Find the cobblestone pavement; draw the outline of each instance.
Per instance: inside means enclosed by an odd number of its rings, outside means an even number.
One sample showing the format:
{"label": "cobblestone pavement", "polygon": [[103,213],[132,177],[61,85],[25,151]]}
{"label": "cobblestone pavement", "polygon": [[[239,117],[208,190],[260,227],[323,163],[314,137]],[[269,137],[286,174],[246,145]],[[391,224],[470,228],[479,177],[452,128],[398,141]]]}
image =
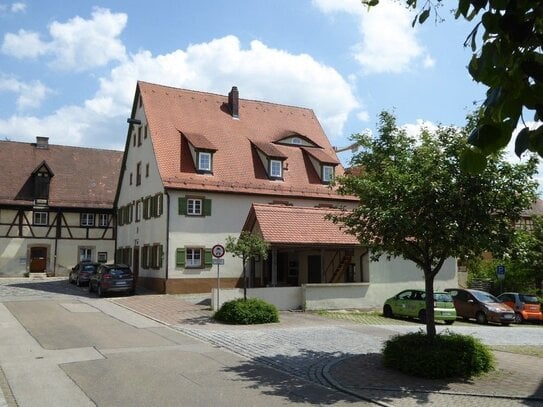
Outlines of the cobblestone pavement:
{"label": "cobblestone pavement", "polygon": [[[380,351],[384,341],[392,335],[422,329],[422,325],[391,321],[390,325],[363,325],[349,321],[331,320],[300,312],[282,312],[280,323],[254,326],[232,326],[216,323],[212,320],[208,299],[200,296],[138,295],[131,297],[111,297],[110,301],[163,323],[188,335],[244,356],[250,363],[261,363],[310,381],[339,389],[354,396],[386,406],[417,406],[422,404],[445,406],[460,404],[467,406],[543,406],[543,371],[540,358],[495,351],[499,370],[482,377],[471,380],[440,381],[415,379],[384,368],[380,358]],[[68,284],[64,277],[42,281],[0,279],[0,299],[4,301],[72,296],[86,302],[89,295],[86,289]],[[489,345],[543,345],[543,328],[536,326],[482,326],[474,324],[456,324],[452,327],[438,327],[438,331],[449,329],[460,333],[474,335]]]}
{"label": "cobblestone pavement", "polygon": [[[299,377],[327,386],[331,386],[363,399],[370,399],[376,403],[387,406],[417,406],[421,404],[445,406],[460,404],[467,406],[543,406],[543,371],[539,358],[496,351],[498,370],[474,380],[441,381],[417,379],[383,368],[379,354],[384,341],[393,334],[421,330],[421,325],[397,323],[391,320],[391,325],[384,326],[355,324],[349,321],[328,320],[315,315],[298,312],[282,312],[280,324],[252,326],[231,326],[216,323],[209,319],[211,312],[207,303],[198,297],[168,296],[157,295],[114,299],[117,303],[169,325],[189,335],[239,354],[254,362],[265,364]],[[543,329],[537,326],[482,326],[474,324],[463,324],[453,327],[438,327],[438,331],[449,329],[455,332],[474,335],[489,345],[543,345]]]}

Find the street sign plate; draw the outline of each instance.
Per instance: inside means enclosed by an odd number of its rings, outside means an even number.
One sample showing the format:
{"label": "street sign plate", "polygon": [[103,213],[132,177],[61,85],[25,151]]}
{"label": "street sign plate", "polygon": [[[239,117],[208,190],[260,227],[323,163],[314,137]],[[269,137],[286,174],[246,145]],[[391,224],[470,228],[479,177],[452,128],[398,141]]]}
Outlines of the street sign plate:
{"label": "street sign plate", "polygon": [[215,265],[224,265],[224,259],[219,258],[215,258],[213,259],[212,260],[212,264]]}
{"label": "street sign plate", "polygon": [[212,247],[212,252],[213,256],[218,258],[223,257],[225,253],[225,249],[223,245],[217,244]]}

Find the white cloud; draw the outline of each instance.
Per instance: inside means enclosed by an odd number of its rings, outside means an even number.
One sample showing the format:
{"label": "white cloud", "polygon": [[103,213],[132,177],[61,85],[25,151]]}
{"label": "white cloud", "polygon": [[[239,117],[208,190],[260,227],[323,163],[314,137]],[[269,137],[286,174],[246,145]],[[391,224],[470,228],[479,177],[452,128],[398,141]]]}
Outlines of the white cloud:
{"label": "white cloud", "polygon": [[418,138],[420,134],[423,129],[427,130],[431,132],[435,132],[439,127],[433,122],[421,119],[417,119],[415,123],[406,123],[400,127],[405,130],[408,136],[414,138]]}
{"label": "white cloud", "polygon": [[293,54],[269,47],[260,41],[253,41],[248,48],[242,48],[238,39],[233,35],[203,43],[190,45],[186,50],[176,50],[170,53],[154,56],[147,50],[128,56],[105,77],[99,78],[99,88],[93,97],[87,99],[82,106],[67,106],[44,118],[19,116],[0,121],[0,135],[11,137],[15,134],[32,141],[36,135],[51,136],[51,142],[58,144],[98,146],[112,148],[123,148],[126,129],[126,118],[130,113],[137,79],[171,86],[227,94],[233,84],[239,87],[241,98],[261,100],[313,108],[328,136],[333,140],[342,138],[343,127],[350,113],[359,107],[359,103],[353,93],[351,85],[334,69],[318,62],[306,54]]}
{"label": "white cloud", "polygon": [[26,11],[26,4],[21,2],[11,3],[10,9],[12,13],[21,13]]}
{"label": "white cloud", "polygon": [[125,28],[127,21],[127,15],[123,13],[111,13],[108,9],[95,8],[92,13],[92,19],[86,20],[77,16],[65,23],[53,22],[49,27],[49,33],[52,41],[46,42],[42,41],[38,33],[21,30],[16,34],[6,33],[2,46],[2,53],[19,58],[34,58],[44,55],[52,56],[51,66],[61,70],[72,70],[81,71],[108,64],[111,61],[123,61],[126,57],[126,49],[118,37]]}
{"label": "white cloud", "polygon": [[414,16],[412,11],[408,10],[402,2],[396,2],[392,0],[381,0],[378,6],[369,8],[361,4],[360,0],[313,0],[313,4],[325,14],[332,14],[341,12],[350,14],[358,18],[359,31],[361,35],[361,41],[352,47],[354,58],[361,64],[364,74],[391,73],[400,73],[410,69],[418,63],[425,68],[433,67],[434,62],[416,38],[416,31],[411,25]]}
{"label": "white cloud", "polygon": [[17,80],[17,79],[0,74],[0,92],[5,91],[16,93],[18,95],[16,103],[18,110],[23,110],[29,108],[34,108],[39,107],[51,90],[39,81],[34,81],[30,83],[25,83]]}
{"label": "white cloud", "polygon": [[49,52],[49,45],[42,41],[41,41],[39,33],[26,31],[21,29],[17,34],[9,33],[5,34],[1,49],[2,53],[19,58],[35,58]]}

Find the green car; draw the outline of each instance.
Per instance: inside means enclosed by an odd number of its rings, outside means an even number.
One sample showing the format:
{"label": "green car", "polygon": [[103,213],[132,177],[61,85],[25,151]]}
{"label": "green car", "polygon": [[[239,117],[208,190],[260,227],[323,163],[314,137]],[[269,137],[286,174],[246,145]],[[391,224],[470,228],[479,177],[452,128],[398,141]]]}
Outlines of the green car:
{"label": "green car", "polygon": [[[383,315],[386,317],[410,317],[417,318],[424,323],[426,322],[426,305],[425,298],[426,294],[424,290],[412,289],[402,291],[393,297],[386,300],[383,309]],[[450,294],[445,292],[434,292],[434,320],[442,320],[448,325],[453,324],[456,319],[456,312],[453,300]]]}

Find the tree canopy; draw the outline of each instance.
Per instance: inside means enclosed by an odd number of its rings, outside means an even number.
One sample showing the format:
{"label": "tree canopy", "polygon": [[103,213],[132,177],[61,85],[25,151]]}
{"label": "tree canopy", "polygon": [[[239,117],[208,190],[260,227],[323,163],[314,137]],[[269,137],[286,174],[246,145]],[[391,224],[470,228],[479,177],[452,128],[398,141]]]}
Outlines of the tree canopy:
{"label": "tree canopy", "polygon": [[[487,86],[486,98],[480,107],[481,113],[479,123],[469,136],[470,148],[465,150],[462,162],[465,168],[479,172],[484,166],[489,155],[505,147],[511,139],[513,133],[519,124],[523,127],[518,134],[515,143],[515,151],[518,156],[528,150],[543,156],[543,127],[531,128],[526,122],[532,120],[536,122],[543,120],[543,0],[458,0],[454,16],[476,23],[467,37],[464,46],[470,46],[473,54],[468,66],[469,73],[474,80]],[[433,11],[439,20],[439,6],[443,6],[443,0],[405,0],[406,6],[418,11],[412,24],[424,23]],[[376,6],[380,0],[361,0],[369,6]]]}
{"label": "tree canopy", "polygon": [[[394,116],[385,112],[380,115],[378,138],[364,134],[354,135],[355,140],[361,145],[362,151],[353,157],[352,165],[361,170],[338,178],[336,182],[339,193],[358,196],[361,202],[354,210],[331,217],[334,221],[344,224],[348,232],[354,234],[363,245],[370,248],[374,260],[382,255],[402,257],[415,263],[424,272],[427,302],[433,304],[433,281],[446,259],[472,257],[486,251],[501,254],[511,241],[514,225],[521,213],[535,202],[537,184],[532,178],[536,171],[537,159],[533,158],[522,164],[513,165],[505,161],[501,152],[489,155],[487,167],[479,174],[464,173],[459,166],[460,157],[466,145],[466,135],[470,129],[459,129],[451,127],[439,127],[432,132],[424,128],[418,137],[411,137],[402,129],[398,127]],[[432,305],[427,307],[427,330],[430,335],[435,334]]]}

